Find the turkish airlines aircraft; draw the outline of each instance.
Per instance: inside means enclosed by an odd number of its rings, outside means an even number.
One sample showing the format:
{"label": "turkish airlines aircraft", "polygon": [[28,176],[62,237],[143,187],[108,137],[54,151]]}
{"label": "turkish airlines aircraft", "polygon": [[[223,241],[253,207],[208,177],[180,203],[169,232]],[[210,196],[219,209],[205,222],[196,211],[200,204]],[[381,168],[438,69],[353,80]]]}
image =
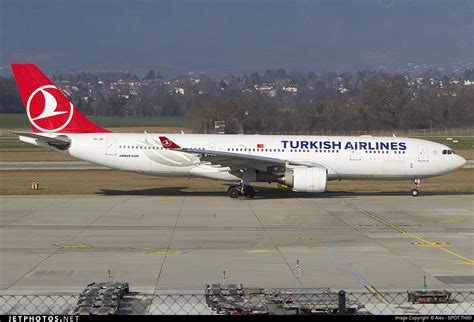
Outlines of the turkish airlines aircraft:
{"label": "turkish airlines aircraft", "polygon": [[277,182],[300,192],[325,192],[327,180],[413,180],[412,195],[417,196],[421,179],[445,174],[463,167],[466,161],[447,146],[429,141],[409,138],[364,136],[358,137],[332,136],[230,135],[180,134],[113,133],[94,124],[85,117],[68,99],[34,64],[13,64],[12,68],[33,132],[17,132],[21,141],[63,153],[79,159],[116,169],[157,176],[196,177],[240,183],[228,188],[229,197],[236,198],[241,195],[252,199],[255,193],[250,183],[257,182]]}

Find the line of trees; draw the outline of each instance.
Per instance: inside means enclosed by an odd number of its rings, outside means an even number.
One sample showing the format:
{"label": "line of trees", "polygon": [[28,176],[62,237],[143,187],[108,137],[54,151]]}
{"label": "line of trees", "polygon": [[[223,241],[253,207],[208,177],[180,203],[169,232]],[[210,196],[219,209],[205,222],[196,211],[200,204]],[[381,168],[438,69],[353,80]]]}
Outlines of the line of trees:
{"label": "line of trees", "polygon": [[[97,76],[89,73],[77,77],[68,76],[69,85],[76,84],[79,90],[70,97],[78,108],[88,115],[131,117],[136,116],[154,117],[171,116],[186,116],[189,126],[194,132],[209,133],[214,132],[214,121],[226,121],[226,133],[267,133],[271,132],[292,133],[326,130],[376,130],[454,127],[472,126],[474,122],[474,85],[452,84],[445,80],[443,87],[423,87],[415,90],[408,85],[406,76],[398,74],[360,72],[347,94],[332,93],[313,73],[288,75],[282,69],[260,75],[256,73],[238,78],[234,77],[230,81],[215,80],[207,76],[200,76],[201,80],[199,86],[189,85],[185,90],[186,96],[173,93],[165,86],[142,86],[138,94],[125,97],[109,90],[106,85],[97,85],[93,90],[83,84],[99,84]],[[25,113],[14,79],[0,77],[0,113]],[[274,97],[254,91],[243,90],[245,84],[264,81],[277,83],[291,78],[302,89],[295,95],[284,93]],[[145,78],[152,81],[161,78],[161,74],[150,71]],[[120,75],[124,79],[137,80],[136,75]],[[303,92],[308,82],[314,90]],[[474,73],[466,71],[465,77],[474,77]]]}
{"label": "line of trees", "polygon": [[459,127],[472,126],[474,122],[474,89],[469,86],[459,86],[452,90],[427,89],[415,95],[408,87],[403,75],[385,75],[369,82],[353,96],[338,97],[310,102],[304,101],[291,106],[277,103],[274,99],[260,95],[239,95],[227,96],[220,94],[208,94],[197,98],[192,103],[186,114],[191,128],[197,132],[209,133],[213,131],[214,121],[219,120],[226,121],[226,133],[263,133],[267,132],[294,133],[303,133],[322,130],[361,130],[420,129],[446,127]]}

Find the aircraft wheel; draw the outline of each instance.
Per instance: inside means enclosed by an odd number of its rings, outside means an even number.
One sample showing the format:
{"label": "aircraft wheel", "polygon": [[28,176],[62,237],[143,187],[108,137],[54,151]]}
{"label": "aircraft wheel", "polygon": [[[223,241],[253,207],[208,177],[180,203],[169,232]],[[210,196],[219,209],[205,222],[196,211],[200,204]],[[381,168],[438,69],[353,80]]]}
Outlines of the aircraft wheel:
{"label": "aircraft wheel", "polygon": [[255,189],[254,191],[253,187],[249,186],[245,186],[244,189],[244,196],[249,199],[250,199],[254,198],[255,194]]}
{"label": "aircraft wheel", "polygon": [[419,195],[419,191],[416,189],[412,189],[411,191],[411,195],[414,197],[418,196]]}
{"label": "aircraft wheel", "polygon": [[228,194],[230,198],[238,198],[240,194],[240,191],[234,186],[233,186],[228,189]]}

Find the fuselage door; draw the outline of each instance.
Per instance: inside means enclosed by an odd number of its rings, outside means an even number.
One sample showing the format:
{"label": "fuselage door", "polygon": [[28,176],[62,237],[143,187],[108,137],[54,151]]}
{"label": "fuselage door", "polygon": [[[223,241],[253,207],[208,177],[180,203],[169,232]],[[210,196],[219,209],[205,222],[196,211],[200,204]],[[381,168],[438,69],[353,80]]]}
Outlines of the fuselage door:
{"label": "fuselage door", "polygon": [[418,161],[423,162],[429,161],[428,160],[428,155],[427,148],[425,144],[419,144],[418,147]]}
{"label": "fuselage door", "polygon": [[106,142],[106,155],[116,155],[116,139],[107,139]]}
{"label": "fuselage door", "polygon": [[350,153],[350,160],[354,160],[354,161],[362,159],[361,158],[361,154],[360,150],[356,149],[355,150],[351,150]]}

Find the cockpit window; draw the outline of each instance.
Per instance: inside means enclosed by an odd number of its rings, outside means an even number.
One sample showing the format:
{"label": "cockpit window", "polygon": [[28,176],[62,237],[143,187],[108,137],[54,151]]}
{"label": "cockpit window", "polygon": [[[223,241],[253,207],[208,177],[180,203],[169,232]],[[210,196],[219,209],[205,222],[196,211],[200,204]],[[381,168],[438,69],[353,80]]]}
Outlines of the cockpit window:
{"label": "cockpit window", "polygon": [[443,155],[448,154],[456,154],[454,150],[443,150],[442,153]]}

